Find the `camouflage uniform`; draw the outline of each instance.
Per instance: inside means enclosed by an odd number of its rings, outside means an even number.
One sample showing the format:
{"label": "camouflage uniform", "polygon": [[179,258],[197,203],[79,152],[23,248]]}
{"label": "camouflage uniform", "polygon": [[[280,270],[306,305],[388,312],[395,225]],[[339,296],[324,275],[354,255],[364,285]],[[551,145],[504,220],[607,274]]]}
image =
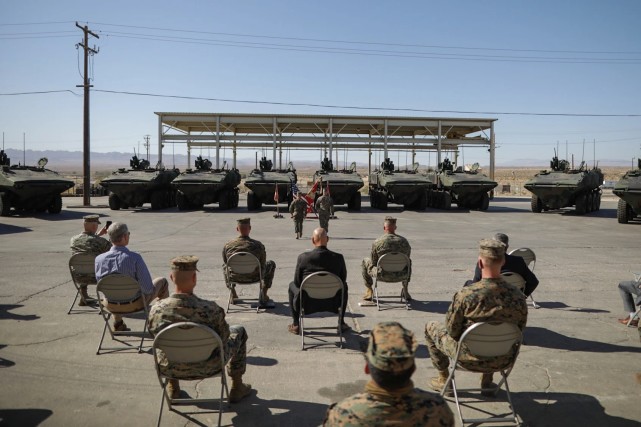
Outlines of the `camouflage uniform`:
{"label": "camouflage uniform", "polygon": [[108,240],[93,233],[84,232],[71,238],[70,243],[72,254],[85,253],[94,255],[98,255],[108,251],[111,247],[111,244]]}
{"label": "camouflage uniform", "polygon": [[305,218],[307,210],[307,202],[303,198],[299,199],[296,199],[291,203],[289,208],[289,212],[293,215],[295,224],[295,232],[302,236],[303,228],[303,222]]}
{"label": "camouflage uniform", "polygon": [[329,221],[330,217],[334,214],[334,207],[332,199],[329,195],[324,195],[316,200],[315,207],[319,217],[320,227],[328,231]]}
{"label": "camouflage uniform", "polygon": [[[230,376],[241,375],[245,373],[246,367],[246,350],[247,334],[244,327],[235,325],[229,326],[225,320],[225,311],[214,302],[204,300],[192,294],[175,293],[169,297],[161,300],[152,305],[149,316],[149,330],[152,335],[156,335],[164,328],[174,323],[181,322],[193,322],[207,326],[214,330],[221,338],[224,348],[224,360],[230,360],[227,369]],[[169,364],[163,353],[159,353],[160,367],[163,374],[173,378],[186,380],[214,374],[220,372],[221,356],[220,349],[216,349],[207,361],[195,363],[175,363]]]}
{"label": "camouflage uniform", "polygon": [[[396,389],[387,389],[378,384],[372,378],[366,386],[364,391],[329,406],[323,426],[366,427],[387,426],[391,425],[441,427],[454,425],[453,414],[441,396],[415,388],[411,379],[406,385]],[[397,322],[384,322],[375,326],[370,334],[368,349],[365,354],[369,366],[388,373],[398,373],[405,372],[413,367],[417,345],[413,333],[405,329]]]}
{"label": "camouflage uniform", "polygon": [[[380,257],[385,254],[391,252],[401,252],[409,257],[411,253],[411,247],[408,241],[403,237],[397,234],[385,233],[372,244],[371,254],[371,258],[364,258],[362,262],[362,274],[366,287],[371,290],[373,285],[373,278],[378,274],[377,269],[377,264]],[[392,282],[399,281],[405,276],[406,272],[402,271],[397,273],[388,273],[383,276],[379,276],[379,280]],[[409,282],[411,278],[411,259],[410,261],[410,268],[407,281]]]}
{"label": "camouflage uniform", "polygon": [[[449,365],[448,357],[455,357],[458,341],[465,330],[474,323],[488,321],[515,323],[522,331],[526,325],[527,317],[527,308],[525,295],[518,289],[499,278],[494,279],[486,278],[458,291],[454,296],[446,315],[446,326],[434,321],[430,322],[426,325],[425,334],[431,358],[434,365],[439,371],[446,371]],[[464,347],[458,359],[463,362],[464,366],[479,372],[492,372],[503,366],[511,356],[498,357],[487,360],[480,360],[470,354]]]}
{"label": "camouflage uniform", "polygon": [[[265,287],[267,289],[271,288],[276,266],[274,261],[270,260],[266,260],[266,251],[264,245],[259,241],[248,237],[240,236],[226,243],[222,252],[223,261],[226,264],[229,257],[235,253],[240,252],[247,252],[252,254],[257,257],[260,263]],[[258,281],[258,270],[248,275],[241,275],[235,274],[231,276],[232,281],[240,283]],[[231,283],[226,283],[227,287],[231,289]]]}

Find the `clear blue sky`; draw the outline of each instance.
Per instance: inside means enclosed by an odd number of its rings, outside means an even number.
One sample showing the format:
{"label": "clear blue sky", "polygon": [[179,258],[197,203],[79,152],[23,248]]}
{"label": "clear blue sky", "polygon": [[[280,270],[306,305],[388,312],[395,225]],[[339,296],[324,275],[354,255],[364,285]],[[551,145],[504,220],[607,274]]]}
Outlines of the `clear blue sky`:
{"label": "clear blue sky", "polygon": [[[93,59],[93,84],[95,89],[238,100],[472,112],[467,114],[360,110],[178,99],[92,92],[91,107],[92,152],[131,151],[146,133],[157,139],[157,111],[393,115],[496,118],[498,166],[520,159],[548,159],[559,141],[564,156],[566,140],[570,151],[579,159],[586,139],[585,159],[592,161],[592,142],[596,140],[596,159],[629,161],[641,153],[641,1],[616,1],[458,1],[454,2],[290,1],[87,1],[13,0],[0,3],[0,94],[24,92],[70,90],[81,96],[81,54],[75,47],[82,33],[73,22],[87,25],[101,37],[90,41],[101,49]],[[37,95],[0,96],[0,126],[7,148],[21,149],[24,131],[29,149],[82,151],[82,97],[63,92]],[[634,115],[638,117],[605,117],[509,115],[496,113],[553,113],[615,115]],[[486,150],[466,148],[465,161],[488,162]],[[317,154],[301,153],[302,157],[315,159]],[[186,153],[186,148],[177,146],[176,153]],[[253,151],[240,155],[253,158]]]}

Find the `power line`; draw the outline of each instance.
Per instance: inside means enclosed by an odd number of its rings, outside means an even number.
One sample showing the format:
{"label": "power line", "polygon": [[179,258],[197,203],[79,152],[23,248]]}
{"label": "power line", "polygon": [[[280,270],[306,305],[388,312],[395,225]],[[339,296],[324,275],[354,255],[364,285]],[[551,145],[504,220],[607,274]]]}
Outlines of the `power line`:
{"label": "power line", "polygon": [[94,92],[99,92],[117,94],[166,98],[209,101],[273,105],[310,107],[343,109],[388,111],[411,112],[440,113],[467,114],[498,115],[540,116],[584,117],[641,117],[641,114],[607,114],[585,113],[556,113],[504,112],[488,111],[490,112],[478,111],[446,110],[437,110],[406,108],[380,107],[347,106],[343,105],[320,104],[308,103],[294,103],[270,101],[243,100],[174,95],[168,95],[137,92],[94,89]]}
{"label": "power line", "polygon": [[58,90],[38,91],[18,92],[8,93],[0,93],[0,96],[9,96],[30,95],[43,94],[58,93],[62,93],[67,92],[72,94],[76,96],[83,96],[71,90],[65,89],[62,90]]}
{"label": "power line", "polygon": [[407,44],[349,40],[327,39],[321,39],[294,37],[288,37],[264,35],[235,33],[217,32],[202,31],[178,29],[115,24],[107,23],[98,23],[94,22],[93,24],[98,25],[161,31],[189,33],[215,35],[221,35],[239,37],[272,39],[320,42],[347,44],[380,45],[384,46],[413,47],[447,49],[476,50],[503,51],[522,52],[557,53],[599,54],[641,54],[641,52],[619,51],[610,51],[558,50],[526,49],[496,48],[472,47],[441,45]]}
{"label": "power line", "polygon": [[238,47],[260,49],[285,50],[320,53],[336,53],[350,55],[378,56],[429,59],[451,59],[471,61],[525,62],[570,63],[599,63],[632,65],[641,63],[641,58],[601,58],[579,57],[555,57],[471,54],[435,52],[401,51],[366,49],[320,46],[281,44],[198,38],[190,37],[181,37],[120,32],[105,32],[101,31],[100,34],[109,37],[125,38],[178,43]]}

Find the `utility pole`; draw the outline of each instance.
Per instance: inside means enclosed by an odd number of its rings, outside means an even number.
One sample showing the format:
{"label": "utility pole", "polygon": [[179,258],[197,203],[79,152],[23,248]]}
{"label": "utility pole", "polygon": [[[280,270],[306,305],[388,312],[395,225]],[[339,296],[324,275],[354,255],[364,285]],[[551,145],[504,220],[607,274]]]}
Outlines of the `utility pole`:
{"label": "utility pole", "polygon": [[98,35],[89,30],[88,26],[81,26],[76,22],[76,26],[82,30],[84,34],[84,42],[76,45],[82,47],[84,51],[84,68],[83,85],[77,85],[76,87],[84,87],[84,106],[83,129],[83,206],[90,206],[90,183],[91,179],[90,174],[90,130],[89,99],[90,88],[88,72],[88,58],[89,54],[93,55],[98,53],[99,49],[91,48],[88,45],[88,40],[89,34],[99,39]]}
{"label": "utility pole", "polygon": [[145,145],[146,149],[147,161],[149,161],[149,153],[150,145],[149,141],[150,139],[150,135],[146,135],[144,136],[145,142],[144,147]]}

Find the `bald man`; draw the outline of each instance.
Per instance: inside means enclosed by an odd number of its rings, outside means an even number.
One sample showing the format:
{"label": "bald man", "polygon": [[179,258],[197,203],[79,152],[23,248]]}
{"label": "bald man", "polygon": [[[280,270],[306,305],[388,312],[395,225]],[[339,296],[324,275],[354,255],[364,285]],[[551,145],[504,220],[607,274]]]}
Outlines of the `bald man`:
{"label": "bald man", "polygon": [[[300,287],[305,277],[315,272],[326,271],[334,274],[342,280],[345,297],[343,301],[341,316],[341,328],[345,331],[350,329],[348,325],[344,323],[344,316],[348,298],[348,288],[346,279],[347,271],[343,255],[332,251],[327,248],[329,238],[324,228],[316,228],[312,235],[312,243],[314,248],[299,255],[295,270],[294,281],[289,284],[289,301],[293,323],[288,326],[289,333],[300,334],[299,322],[300,310]],[[341,295],[338,291],[333,298],[309,301],[305,309],[306,313],[310,313],[325,311],[337,312],[341,305]]]}

